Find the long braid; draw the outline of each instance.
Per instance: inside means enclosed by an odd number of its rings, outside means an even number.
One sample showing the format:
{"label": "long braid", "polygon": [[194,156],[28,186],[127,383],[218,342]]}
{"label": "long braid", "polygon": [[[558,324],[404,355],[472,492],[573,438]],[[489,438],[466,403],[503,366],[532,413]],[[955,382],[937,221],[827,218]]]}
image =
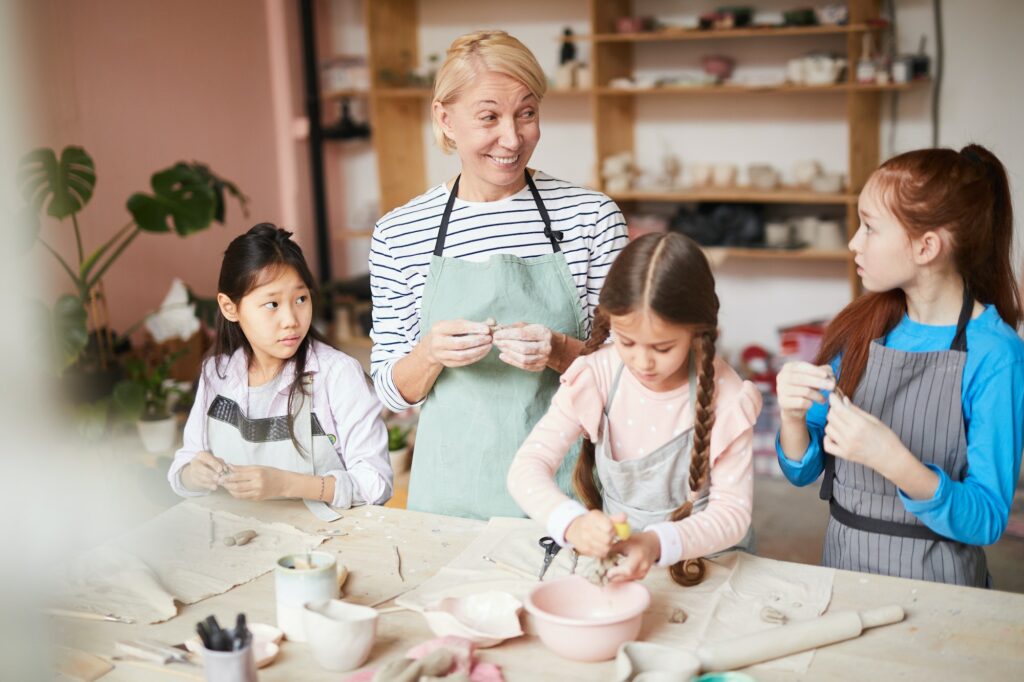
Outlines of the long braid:
{"label": "long braid", "polygon": [[[588,438],[584,438],[572,477],[573,487],[578,497],[588,509],[602,509],[603,504],[602,498],[595,481],[594,472],[596,461],[595,444]],[[610,331],[610,319],[608,314],[599,306],[595,312],[592,324],[591,334],[579,355],[588,355],[600,349],[608,338]]]}
{"label": "long braid", "polygon": [[[671,521],[678,521],[688,517],[693,512],[693,500],[700,497],[707,483],[710,466],[710,451],[711,433],[715,418],[713,404],[715,381],[714,365],[717,330],[713,329],[702,333],[694,339],[698,346],[696,355],[700,365],[697,374],[697,382],[693,447],[691,457],[689,477],[690,498],[671,515]],[[669,567],[669,574],[675,582],[684,586],[691,586],[700,583],[705,576],[706,568],[703,558],[680,561]]]}

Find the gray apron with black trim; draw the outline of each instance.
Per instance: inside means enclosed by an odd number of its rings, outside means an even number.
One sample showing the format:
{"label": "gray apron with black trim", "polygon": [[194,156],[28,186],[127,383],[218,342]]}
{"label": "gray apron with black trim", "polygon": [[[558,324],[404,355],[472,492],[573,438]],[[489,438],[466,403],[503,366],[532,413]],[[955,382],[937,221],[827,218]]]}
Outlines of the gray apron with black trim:
{"label": "gray apron with black trim", "polygon": [[[670,520],[670,515],[690,498],[689,472],[692,455],[694,431],[692,425],[676,435],[667,442],[642,457],[616,461],[611,453],[610,410],[624,370],[624,365],[620,365],[616,373],[603,410],[598,437],[595,443],[595,461],[602,494],[604,512],[609,515],[622,513],[626,515],[632,529],[637,532],[653,524]],[[696,372],[694,356],[691,352],[688,360],[690,408],[696,421]],[[710,474],[704,485],[694,498],[692,515],[704,511],[708,505],[710,489]],[[752,525],[736,548],[750,551],[753,542]]]}
{"label": "gray apron with black trim", "polygon": [[[825,468],[820,497],[830,501],[830,515],[823,548],[822,565],[848,570],[979,587],[988,586],[988,573],[985,554],[980,546],[965,544],[940,536],[905,509],[897,494],[897,486],[869,467],[825,454]],[[967,355],[966,331],[974,301],[965,287],[964,300],[954,339],[948,351],[910,352],[885,347],[879,339],[871,343],[866,369],[851,402],[888,425],[902,442],[922,462],[940,467],[954,481],[963,481],[968,469],[966,431],[962,407],[962,377]]]}
{"label": "gray apron with black trim", "polygon": [[[209,407],[207,415],[207,435],[210,452],[230,465],[254,465],[271,467],[307,475],[323,475],[344,465],[336,450],[312,410],[313,379],[308,376],[303,380],[307,394],[300,392],[299,408],[294,419],[295,437],[302,449],[297,448],[292,440],[286,415],[250,420],[239,403],[218,394]],[[323,502],[316,500],[303,500],[308,509],[323,521],[332,521],[341,517]]]}

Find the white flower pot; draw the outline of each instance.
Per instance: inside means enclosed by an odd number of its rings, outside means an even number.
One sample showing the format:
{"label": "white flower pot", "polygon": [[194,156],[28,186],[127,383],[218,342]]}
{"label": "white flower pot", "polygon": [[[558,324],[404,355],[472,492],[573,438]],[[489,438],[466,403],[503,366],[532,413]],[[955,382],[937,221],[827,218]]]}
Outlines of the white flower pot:
{"label": "white flower pot", "polygon": [[147,452],[154,454],[165,453],[174,449],[177,444],[178,429],[176,418],[171,417],[160,420],[137,420],[137,428],[144,447]]}
{"label": "white flower pot", "polygon": [[389,451],[389,456],[394,475],[398,475],[404,473],[409,470],[411,461],[409,445],[405,447]]}

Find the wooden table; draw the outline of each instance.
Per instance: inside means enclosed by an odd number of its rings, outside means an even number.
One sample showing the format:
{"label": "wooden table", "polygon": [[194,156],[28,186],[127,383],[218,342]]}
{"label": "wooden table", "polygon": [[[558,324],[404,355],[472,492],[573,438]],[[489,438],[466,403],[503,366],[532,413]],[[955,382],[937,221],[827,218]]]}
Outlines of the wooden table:
{"label": "wooden table", "polygon": [[[859,638],[818,650],[804,679],[873,680],[909,680],[1024,679],[1024,595],[847,572],[837,570],[829,612],[901,604],[908,614],[902,623],[867,632]],[[344,519],[331,525],[348,532],[347,536],[329,539],[320,549],[334,553],[351,570],[344,597],[356,603],[373,603],[414,587],[450,561],[475,538],[485,523],[382,507],[362,507],[344,512]],[[56,627],[61,644],[97,654],[111,655],[115,640],[147,637],[174,644],[192,636],[196,622],[213,613],[222,623],[245,611],[251,621],[275,623],[273,572],[200,603],[182,607],[177,617],[157,625],[133,625],[60,618]],[[501,665],[507,680],[612,680],[614,663],[585,664],[566,661],[547,650],[537,638],[526,636],[478,653],[481,659]],[[397,612],[380,616],[377,642],[366,665],[375,668],[433,636],[419,613]],[[297,502],[247,503],[216,494],[199,503],[247,516],[288,523],[311,531],[324,525]],[[260,680],[344,680],[349,674],[324,671],[313,660],[305,643],[283,642],[277,662],[259,672]],[[172,664],[165,673],[120,663],[103,680],[180,680],[189,668]],[[746,671],[759,680],[795,680],[794,674],[754,667]],[[666,594],[680,595],[670,589],[654,590],[650,613],[667,611]],[[393,545],[400,549],[404,582],[395,574]],[[657,618],[645,619],[645,634]],[[200,669],[191,669],[195,679],[202,679]]]}

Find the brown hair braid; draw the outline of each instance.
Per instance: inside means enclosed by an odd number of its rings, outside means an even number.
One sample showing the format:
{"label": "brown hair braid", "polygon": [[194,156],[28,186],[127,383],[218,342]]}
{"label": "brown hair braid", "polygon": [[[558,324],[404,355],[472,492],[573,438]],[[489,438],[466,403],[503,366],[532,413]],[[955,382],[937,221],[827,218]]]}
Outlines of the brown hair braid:
{"label": "brown hair braid", "polygon": [[[689,476],[690,498],[670,515],[672,522],[684,519],[693,512],[693,500],[700,496],[707,484],[709,475],[711,431],[714,423],[714,365],[719,303],[709,263],[697,243],[679,233],[645,235],[630,243],[617,258],[610,269],[600,295],[600,304],[595,314],[592,332],[581,354],[589,354],[599,349],[609,336],[610,316],[625,315],[637,309],[647,308],[669,323],[691,327],[695,334],[693,344],[698,367],[693,448]],[[594,476],[595,458],[594,444],[585,438],[573,475],[574,490],[589,509],[601,509],[603,504]],[[670,576],[680,585],[689,586],[701,582],[706,570],[703,560],[699,558],[678,562],[669,568]]]}

